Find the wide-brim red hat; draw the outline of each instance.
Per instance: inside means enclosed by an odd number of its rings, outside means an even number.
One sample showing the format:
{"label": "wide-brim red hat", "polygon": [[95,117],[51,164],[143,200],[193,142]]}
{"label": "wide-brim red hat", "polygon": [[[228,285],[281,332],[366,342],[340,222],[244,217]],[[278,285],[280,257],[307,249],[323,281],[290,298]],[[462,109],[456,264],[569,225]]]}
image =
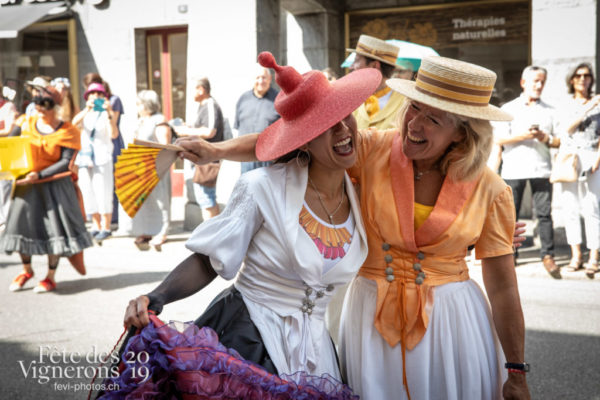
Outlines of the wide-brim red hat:
{"label": "wide-brim red hat", "polygon": [[275,79],[281,89],[273,105],[282,118],[269,126],[259,135],[255,150],[257,158],[262,161],[274,160],[300,147],[314,139],[346,117],[362,104],[366,99],[374,93],[381,81],[381,74],[378,70],[371,68],[366,68],[355,71],[333,82],[329,82],[322,72],[314,70],[301,75],[293,67],[277,65],[273,55],[268,52],[261,52],[258,58],[259,63],[264,67],[273,68],[276,75]]}

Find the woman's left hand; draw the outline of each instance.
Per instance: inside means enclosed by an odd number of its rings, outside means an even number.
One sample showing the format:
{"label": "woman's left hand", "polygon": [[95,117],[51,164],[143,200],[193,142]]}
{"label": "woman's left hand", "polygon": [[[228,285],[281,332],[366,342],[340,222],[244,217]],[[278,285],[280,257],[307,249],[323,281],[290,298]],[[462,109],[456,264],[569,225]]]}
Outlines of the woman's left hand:
{"label": "woman's left hand", "polygon": [[23,178],[16,181],[16,185],[23,185],[28,184],[39,179],[39,175],[37,172],[33,171],[31,172],[30,172]]}
{"label": "woman's left hand", "polygon": [[507,381],[503,384],[503,398],[509,400],[527,400],[531,399],[529,391],[526,380],[526,376],[521,374],[515,373],[509,373]]}

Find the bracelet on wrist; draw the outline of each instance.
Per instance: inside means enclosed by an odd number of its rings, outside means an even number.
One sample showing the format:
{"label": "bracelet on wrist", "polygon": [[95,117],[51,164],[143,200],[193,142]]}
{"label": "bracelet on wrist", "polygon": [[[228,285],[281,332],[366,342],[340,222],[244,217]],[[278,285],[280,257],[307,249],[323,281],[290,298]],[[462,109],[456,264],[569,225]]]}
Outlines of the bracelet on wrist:
{"label": "bracelet on wrist", "polygon": [[516,369],[509,368],[507,369],[508,373],[515,373],[524,375],[528,374],[524,371]]}
{"label": "bracelet on wrist", "polygon": [[530,365],[527,363],[515,363],[505,362],[505,368],[509,371],[507,372],[512,372],[524,374],[530,371]]}

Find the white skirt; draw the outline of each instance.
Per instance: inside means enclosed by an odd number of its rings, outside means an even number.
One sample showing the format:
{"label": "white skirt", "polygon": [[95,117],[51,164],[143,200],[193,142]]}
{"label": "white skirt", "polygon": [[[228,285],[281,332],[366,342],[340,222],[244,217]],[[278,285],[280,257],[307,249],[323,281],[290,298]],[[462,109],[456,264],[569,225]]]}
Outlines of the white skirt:
{"label": "white skirt", "polygon": [[[434,288],[434,304],[426,334],[414,349],[406,352],[407,381],[412,400],[427,399],[501,399],[501,389],[507,375],[503,367],[504,357],[495,332],[488,303],[482,291],[473,280],[446,284]],[[352,283],[346,296],[340,331],[340,354],[342,370],[354,392],[367,400],[392,399],[408,399],[403,384],[402,355],[400,343],[391,348],[373,326],[377,292],[375,282],[358,276]]]}

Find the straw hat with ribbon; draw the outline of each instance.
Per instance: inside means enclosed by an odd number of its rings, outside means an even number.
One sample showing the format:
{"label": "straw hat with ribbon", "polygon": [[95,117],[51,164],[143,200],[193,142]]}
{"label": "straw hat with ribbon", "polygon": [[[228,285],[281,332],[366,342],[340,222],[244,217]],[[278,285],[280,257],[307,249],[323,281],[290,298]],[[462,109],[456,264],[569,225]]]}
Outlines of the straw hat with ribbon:
{"label": "straw hat with ribbon", "polygon": [[423,59],[415,82],[402,79],[390,79],[385,82],[389,87],[409,98],[433,107],[459,115],[485,120],[500,121],[509,121],[513,119],[511,115],[494,106],[489,104],[496,79],[496,74],[492,71],[474,64],[443,57],[431,56]]}
{"label": "straw hat with ribbon", "polygon": [[356,49],[345,49],[348,51],[380,61],[393,66],[396,66],[396,62],[400,48],[383,40],[363,34],[359,38]]}
{"label": "straw hat with ribbon", "polygon": [[350,114],[364,102],[375,90],[381,81],[381,73],[374,68],[365,68],[351,73],[333,82],[329,82],[322,72],[313,70],[301,75],[292,66],[281,66],[277,64],[272,54],[268,52],[261,52],[257,58],[261,66],[275,69],[275,79],[281,90],[275,100],[274,107],[281,116],[279,120],[269,126],[259,135],[256,147],[256,155],[259,160],[264,161],[276,159],[298,148],[314,139]]}

